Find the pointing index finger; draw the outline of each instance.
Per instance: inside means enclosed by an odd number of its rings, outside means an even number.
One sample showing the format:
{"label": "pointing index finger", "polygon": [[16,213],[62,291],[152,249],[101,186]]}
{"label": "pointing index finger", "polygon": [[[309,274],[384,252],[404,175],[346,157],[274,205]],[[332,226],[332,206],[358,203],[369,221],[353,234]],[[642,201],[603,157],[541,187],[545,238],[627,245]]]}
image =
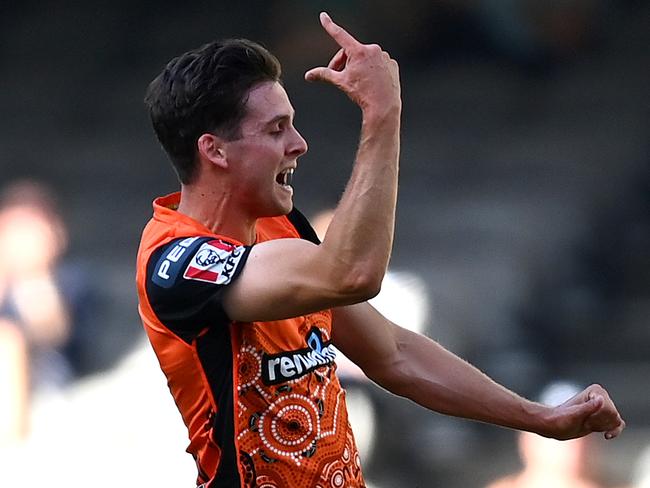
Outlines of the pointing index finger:
{"label": "pointing index finger", "polygon": [[333,39],[345,50],[358,46],[360,43],[344,29],[334,22],[326,12],[320,12],[320,21],[322,26]]}

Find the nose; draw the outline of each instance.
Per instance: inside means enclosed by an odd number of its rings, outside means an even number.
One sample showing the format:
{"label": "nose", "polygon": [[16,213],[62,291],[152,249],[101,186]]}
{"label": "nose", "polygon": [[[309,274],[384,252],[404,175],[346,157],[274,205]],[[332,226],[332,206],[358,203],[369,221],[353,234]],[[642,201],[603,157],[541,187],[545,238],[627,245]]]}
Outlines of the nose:
{"label": "nose", "polygon": [[293,137],[291,138],[291,142],[288,147],[288,153],[292,156],[297,158],[307,152],[308,146],[306,141],[298,131],[295,127],[292,126]]}

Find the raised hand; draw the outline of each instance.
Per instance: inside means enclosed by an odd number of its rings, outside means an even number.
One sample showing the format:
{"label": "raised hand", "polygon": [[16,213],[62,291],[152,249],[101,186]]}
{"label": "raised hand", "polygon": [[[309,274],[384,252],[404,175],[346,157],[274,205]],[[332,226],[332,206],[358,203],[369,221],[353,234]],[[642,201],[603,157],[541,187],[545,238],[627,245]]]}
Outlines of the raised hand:
{"label": "raised hand", "polygon": [[309,81],[324,81],[335,85],[350,97],[364,112],[369,111],[386,109],[391,110],[401,108],[399,70],[397,62],[393,59],[377,44],[362,44],[344,29],[333,22],[329,15],[323,12],[320,16],[320,22],[326,31],[340,47],[339,51],[333,56],[326,67],[317,67],[305,72],[305,79]]}

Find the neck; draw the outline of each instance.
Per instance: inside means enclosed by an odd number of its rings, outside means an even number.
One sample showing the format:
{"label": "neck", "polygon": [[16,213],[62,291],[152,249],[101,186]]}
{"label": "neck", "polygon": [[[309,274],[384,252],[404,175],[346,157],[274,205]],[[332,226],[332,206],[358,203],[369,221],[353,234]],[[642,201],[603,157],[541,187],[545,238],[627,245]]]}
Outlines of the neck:
{"label": "neck", "polygon": [[207,188],[196,185],[182,185],[180,203],[177,211],[201,223],[215,233],[233,238],[245,245],[250,245],[254,243],[256,238],[256,218],[247,215],[234,201],[232,192],[224,188]]}

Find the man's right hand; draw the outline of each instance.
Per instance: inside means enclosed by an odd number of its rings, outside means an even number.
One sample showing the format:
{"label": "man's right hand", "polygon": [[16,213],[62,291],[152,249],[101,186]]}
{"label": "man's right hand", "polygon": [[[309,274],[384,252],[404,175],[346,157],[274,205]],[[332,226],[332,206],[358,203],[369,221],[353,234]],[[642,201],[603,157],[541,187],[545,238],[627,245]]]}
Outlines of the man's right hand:
{"label": "man's right hand", "polygon": [[397,62],[377,44],[362,44],[340,26],[333,22],[329,15],[323,12],[320,16],[320,21],[324,29],[336,42],[340,47],[339,51],[335,54],[326,67],[313,68],[305,73],[305,79],[309,81],[324,81],[335,85],[350,97],[362,110],[365,115],[394,111],[400,112],[401,107],[399,69]]}
{"label": "man's right hand", "polygon": [[550,409],[550,414],[546,416],[544,430],[539,432],[542,436],[563,440],[571,439],[583,436],[593,432],[603,432],[606,439],[611,439],[616,437],[622,432],[626,425],[606,390],[599,385],[592,385],[560,405]]}

